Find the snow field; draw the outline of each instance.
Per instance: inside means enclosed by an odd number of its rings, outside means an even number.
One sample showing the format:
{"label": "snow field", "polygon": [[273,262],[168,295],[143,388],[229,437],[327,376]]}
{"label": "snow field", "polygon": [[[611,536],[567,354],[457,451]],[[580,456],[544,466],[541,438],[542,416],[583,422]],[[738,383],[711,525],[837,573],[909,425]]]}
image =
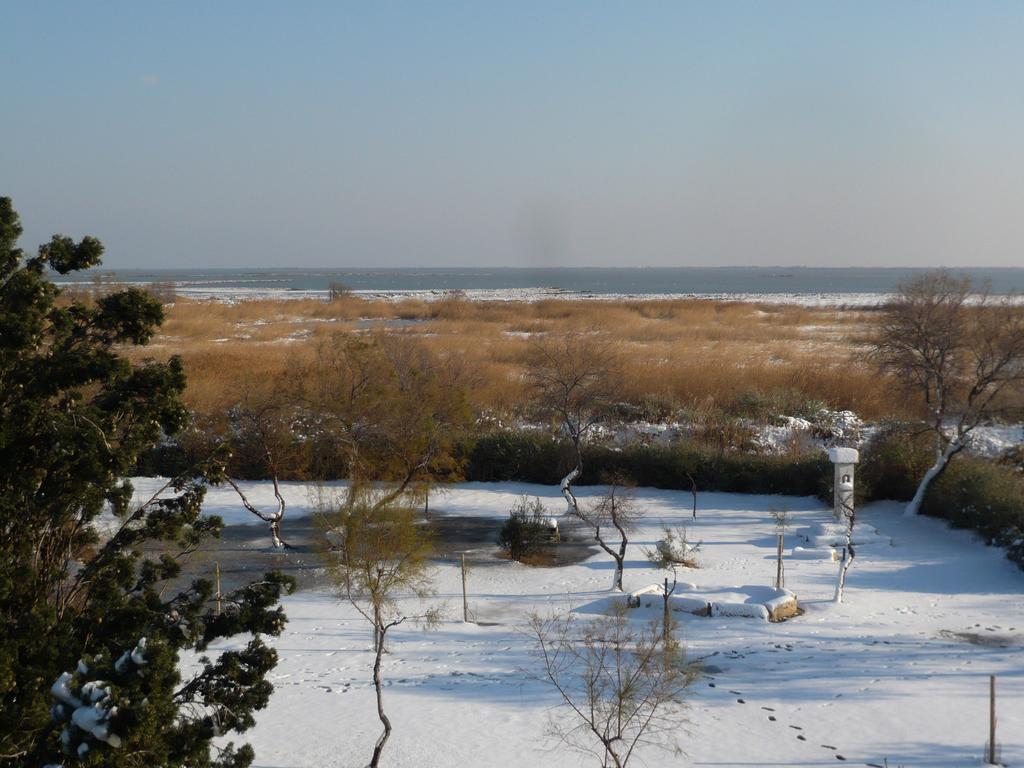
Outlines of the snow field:
{"label": "snow field", "polygon": [[[979,766],[988,728],[988,674],[998,674],[998,738],[1006,765],[1024,764],[1024,573],[969,532],[949,530],[941,520],[902,517],[902,505],[882,503],[864,507],[857,516],[876,543],[860,550],[849,575],[844,605],[831,603],[838,564],[827,559],[786,559],[785,586],[797,594],[806,614],[782,623],[674,613],[688,657],[703,664],[679,732],[684,757],[645,748],[633,764],[651,766],[793,766],[838,765]],[[479,625],[461,623],[460,571],[454,561],[436,565],[434,602],[447,605],[446,620],[433,632],[405,625],[395,629],[384,664],[385,706],[396,728],[384,754],[384,765],[414,768],[433,766],[557,767],[595,764],[545,737],[547,718],[567,716],[550,690],[531,677],[539,671],[525,627],[530,611],[573,610],[584,620],[601,614],[609,606],[612,561],[602,552],[572,567],[536,568],[489,558],[495,548],[485,541],[470,554],[469,603]],[[281,661],[272,674],[276,694],[245,739],[254,745],[261,768],[366,765],[379,729],[373,698],[369,626],[345,603],[329,593],[303,592],[285,599],[289,622],[276,644]],[[661,582],[664,573],[650,567],[642,552],[660,537],[662,523],[687,525],[690,541],[702,541],[698,569],[681,572],[699,590],[730,592],[741,585],[772,585],[775,573],[776,527],[769,511],[787,508],[793,520],[787,543],[797,528],[827,527],[832,512],[814,498],[700,493],[698,519],[690,520],[690,493],[638,488],[639,505],[647,511],[627,551],[626,591]],[[434,514],[504,516],[522,493],[539,496],[553,512],[565,509],[557,488],[513,483],[466,483],[431,498]],[[255,522],[224,489],[213,489],[206,509],[233,522]],[[307,485],[285,484],[286,518],[309,512]],[[256,504],[272,498],[269,483],[245,483],[242,488]],[[658,619],[662,609],[659,601],[631,612],[636,621]],[[582,488],[579,498],[589,500],[601,489]],[[138,479],[139,497],[154,479]],[[420,603],[410,598],[402,602],[414,613]]]}

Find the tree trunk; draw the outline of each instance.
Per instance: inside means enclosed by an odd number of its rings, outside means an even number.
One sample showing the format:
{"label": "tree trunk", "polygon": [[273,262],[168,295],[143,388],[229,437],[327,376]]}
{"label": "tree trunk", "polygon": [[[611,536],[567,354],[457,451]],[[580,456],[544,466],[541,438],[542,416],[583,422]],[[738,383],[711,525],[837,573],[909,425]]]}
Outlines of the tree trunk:
{"label": "tree trunk", "polygon": [[697,520],[697,495],[698,491],[696,482],[690,473],[685,473],[691,484],[691,491],[693,500],[692,513],[692,519]]}
{"label": "tree trunk", "polygon": [[383,636],[380,629],[381,623],[381,618],[379,608],[374,607],[373,646],[374,653],[383,653]]}
{"label": "tree trunk", "polygon": [[853,505],[853,498],[850,494],[842,500],[842,512],[847,524],[846,537],[846,545],[843,551],[843,556],[839,570],[834,598],[834,603],[843,603],[846,575],[855,557],[855,551],[853,541],[856,518],[856,511]]}
{"label": "tree trunk", "polygon": [[[603,761],[605,768],[610,768],[610,766],[615,766],[615,768],[623,768],[624,762],[610,745],[606,743],[605,747],[606,751],[606,759]],[[607,759],[611,757],[611,762]]]}
{"label": "tree trunk", "polygon": [[560,481],[560,490],[567,503],[569,515],[578,515],[578,503],[572,491],[571,486],[572,482],[580,475],[582,470],[581,463],[578,462],[576,466]]}
{"label": "tree trunk", "polygon": [[836,603],[842,603],[845,585],[846,576],[855,556],[853,546],[851,543],[844,551],[839,570],[835,593],[833,600]]}
{"label": "tree trunk", "polygon": [[944,450],[937,450],[935,463],[925,474],[918,487],[912,500],[907,504],[904,514],[908,516],[914,516],[918,514],[926,492],[931,483],[944,471],[949,461],[961,448],[959,441],[955,440],[948,445]]}
{"label": "tree trunk", "polygon": [[607,542],[602,538],[600,526],[595,526],[595,540],[599,545],[608,555],[612,557],[616,567],[613,571],[612,590],[622,592],[623,588],[624,557],[626,544],[625,534],[620,527],[619,530],[622,537],[620,548],[618,553],[609,546]]}
{"label": "tree trunk", "polygon": [[376,624],[375,628],[376,650],[373,672],[373,680],[375,689],[378,717],[384,728],[383,732],[378,739],[375,746],[369,768],[377,768],[384,747],[391,734],[392,728],[390,721],[383,709],[382,694],[382,680],[380,671],[384,646],[385,631]]}
{"label": "tree trunk", "polygon": [[568,505],[568,513],[572,515],[579,516],[580,512],[578,502],[571,488],[572,484],[582,473],[582,456],[580,444],[580,436],[572,431],[572,438],[576,459],[576,466],[560,481],[560,490]]}
{"label": "tree trunk", "polygon": [[613,554],[616,564],[616,575],[613,589],[617,589],[617,591],[623,591],[623,579],[625,556],[628,543],[628,539],[626,531],[617,515],[613,514],[612,518],[612,522],[619,534],[620,538],[619,550],[617,555]]}
{"label": "tree trunk", "polygon": [[287,549],[291,547],[281,538],[281,523],[280,519],[272,520],[270,524],[273,546],[279,549]]}

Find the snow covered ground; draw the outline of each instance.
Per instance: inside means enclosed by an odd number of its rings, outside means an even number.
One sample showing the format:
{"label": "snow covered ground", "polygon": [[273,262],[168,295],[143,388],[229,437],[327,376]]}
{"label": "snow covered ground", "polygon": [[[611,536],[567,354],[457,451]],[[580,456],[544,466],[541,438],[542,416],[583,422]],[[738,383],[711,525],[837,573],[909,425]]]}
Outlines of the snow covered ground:
{"label": "snow covered ground", "polygon": [[[951,530],[940,520],[902,517],[902,505],[881,502],[861,510],[868,538],[849,573],[845,604],[831,603],[838,564],[820,558],[786,561],[786,586],[797,594],[807,613],[779,625],[745,618],[710,618],[676,614],[689,658],[703,660],[705,672],[692,687],[687,723],[679,723],[681,758],[654,749],[642,752],[634,764],[650,766],[813,766],[817,765],[964,766],[981,765],[988,724],[988,674],[998,674],[998,736],[1005,765],[1024,765],[1024,573],[969,532]],[[435,568],[436,602],[447,604],[447,618],[434,632],[399,626],[384,661],[385,705],[396,729],[384,755],[384,765],[423,768],[430,766],[571,766],[592,764],[544,735],[548,718],[565,716],[551,691],[531,678],[538,670],[524,626],[530,611],[571,610],[590,617],[607,606],[612,562],[602,553],[572,567],[536,568],[488,558],[494,547],[484,542],[471,555],[482,560],[469,574],[470,607],[480,624],[462,624],[458,569],[454,561]],[[370,632],[351,608],[331,594],[304,591],[285,600],[290,624],[275,642],[281,659],[272,676],[277,691],[247,738],[255,747],[261,768],[366,765],[379,729],[370,679]],[[786,552],[799,543],[791,531],[830,519],[830,511],[814,498],[701,493],[697,521],[690,521],[690,494],[641,488],[636,495],[647,514],[627,554],[626,591],[660,581],[641,553],[658,539],[662,522],[687,524],[691,541],[703,541],[698,568],[682,576],[699,587],[720,590],[746,585],[770,585],[774,576],[775,527],[770,510],[787,509],[793,517]],[[435,514],[503,517],[521,493],[541,497],[554,511],[565,508],[555,488],[513,483],[466,483],[432,499]],[[259,522],[240,509],[230,491],[213,489],[206,508],[235,522]],[[291,516],[308,512],[308,487],[295,483],[284,486]],[[257,502],[271,499],[268,483],[248,483],[242,488]],[[638,620],[657,615],[657,609],[637,609]],[[138,479],[139,495],[157,481]],[[598,489],[585,488],[580,498],[591,499]]]}
{"label": "snow covered ground", "polygon": [[[651,293],[620,292],[598,293],[547,286],[534,287],[472,288],[461,290],[437,289],[353,289],[351,293],[367,300],[396,302],[405,300],[436,301],[457,297],[471,301],[502,301],[533,302],[551,299],[601,301],[696,300],[796,305],[810,307],[876,307],[891,300],[895,294],[879,292],[685,292]],[[232,303],[251,300],[274,300],[327,299],[330,293],[329,288],[288,288],[254,285],[235,287],[208,281],[186,281],[174,281],[174,293],[192,299]],[[148,286],[152,281],[114,281],[106,284],[114,286]],[[56,285],[64,287],[82,284],[77,281],[58,281]],[[1024,299],[1011,295],[1010,301],[1020,301]]]}

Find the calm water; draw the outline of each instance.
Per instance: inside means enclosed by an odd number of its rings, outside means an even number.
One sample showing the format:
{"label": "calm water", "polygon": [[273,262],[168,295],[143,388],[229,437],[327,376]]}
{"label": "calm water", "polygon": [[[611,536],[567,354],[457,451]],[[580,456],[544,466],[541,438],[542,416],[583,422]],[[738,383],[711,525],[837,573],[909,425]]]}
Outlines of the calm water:
{"label": "calm water", "polygon": [[[294,291],[326,291],[331,282],[339,282],[357,290],[387,291],[444,290],[557,289],[576,294],[821,294],[825,293],[868,294],[889,293],[899,284],[924,270],[909,269],[772,267],[708,268],[472,268],[360,269],[134,270],[101,271],[104,277],[127,282],[174,282],[177,286],[215,292],[219,289],[261,292]],[[955,270],[970,275],[978,284],[989,283],[994,293],[1024,293],[1024,267]],[[89,273],[57,279],[76,282],[88,282],[95,277]]]}

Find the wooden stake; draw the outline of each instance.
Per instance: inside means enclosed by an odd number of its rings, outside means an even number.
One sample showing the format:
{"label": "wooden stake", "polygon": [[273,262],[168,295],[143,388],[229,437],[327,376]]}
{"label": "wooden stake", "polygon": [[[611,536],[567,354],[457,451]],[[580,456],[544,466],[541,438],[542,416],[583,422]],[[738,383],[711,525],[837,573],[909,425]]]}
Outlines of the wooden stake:
{"label": "wooden stake", "polygon": [[469,617],[467,597],[466,586],[466,573],[465,556],[464,552],[461,556],[461,570],[462,588],[463,604],[464,622],[469,624]]}
{"label": "wooden stake", "polygon": [[996,675],[990,675],[990,720],[989,747],[988,762],[992,765],[996,765],[996,681]]}
{"label": "wooden stake", "polygon": [[219,565],[219,561],[215,561],[215,571],[216,593],[216,609],[217,615],[220,615],[222,610],[221,601],[221,578]]}
{"label": "wooden stake", "polygon": [[669,608],[669,592],[667,576],[664,580],[664,594],[663,599],[664,603],[663,614],[663,645],[666,650],[669,644],[670,619]]}
{"label": "wooden stake", "polygon": [[777,590],[783,588],[784,584],[783,565],[784,534],[778,534],[777,555],[777,570],[775,587]]}

